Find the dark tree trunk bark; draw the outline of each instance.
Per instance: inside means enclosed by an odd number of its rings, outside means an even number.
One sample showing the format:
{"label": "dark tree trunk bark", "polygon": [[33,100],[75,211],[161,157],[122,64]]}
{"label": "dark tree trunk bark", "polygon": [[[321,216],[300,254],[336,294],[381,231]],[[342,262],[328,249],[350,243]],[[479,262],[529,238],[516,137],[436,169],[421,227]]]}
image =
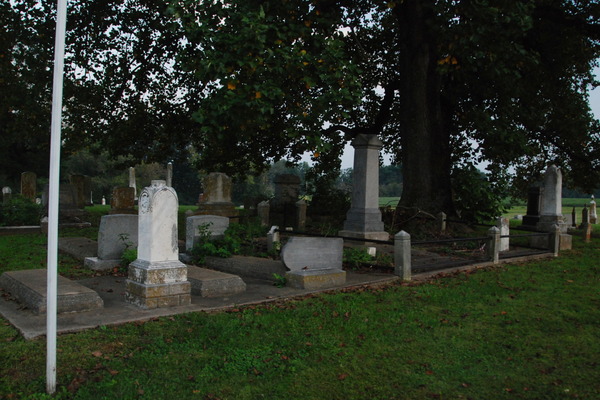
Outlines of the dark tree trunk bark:
{"label": "dark tree trunk bark", "polygon": [[413,207],[432,213],[443,211],[450,215],[454,213],[450,180],[451,160],[449,131],[445,125],[441,99],[441,76],[436,72],[438,57],[435,35],[431,30],[435,25],[434,0],[405,0],[396,10],[399,26],[402,33],[400,37],[402,47],[400,64],[401,150],[404,183],[400,206]]}

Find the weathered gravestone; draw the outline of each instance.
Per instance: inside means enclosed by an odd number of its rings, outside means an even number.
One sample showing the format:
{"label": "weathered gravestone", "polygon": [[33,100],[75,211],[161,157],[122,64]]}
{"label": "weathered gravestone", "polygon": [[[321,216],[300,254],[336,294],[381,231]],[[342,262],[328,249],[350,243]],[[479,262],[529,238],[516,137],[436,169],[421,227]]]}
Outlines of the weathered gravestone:
{"label": "weathered gravestone", "polygon": [[86,190],[86,176],[78,174],[72,174],[69,179],[75,190],[76,198],[76,202],[77,208],[83,209],[87,203],[88,193]]}
{"label": "weathered gravestone", "polygon": [[174,189],[165,185],[165,181],[154,180],[150,187],[146,187],[139,196],[138,245],[138,258],[130,264],[128,276],[126,283],[126,297],[127,301],[141,308],[149,309],[191,304],[191,286],[187,279],[187,266],[179,261],[177,220],[178,202],[177,194]]}
{"label": "weathered gravestone", "polygon": [[596,203],[594,199],[594,195],[591,196],[590,207],[590,213],[589,215],[591,224],[596,224],[597,222],[597,218]]}
{"label": "weathered gravestone", "polygon": [[382,146],[382,142],[376,135],[366,134],[359,134],[354,139],[351,145],[355,148],[354,159],[353,183],[351,207],[346,216],[343,230],[339,232],[339,236],[344,236],[364,239],[389,240],[389,234],[385,232],[379,205],[379,152]]}
{"label": "weathered gravestone", "polygon": [[37,192],[37,175],[33,172],[23,172],[21,175],[21,195],[26,198],[33,200],[36,198]]}
{"label": "weathered gravestone", "polygon": [[98,257],[86,257],[84,264],[87,268],[94,270],[105,270],[113,268],[117,266],[121,263],[121,258],[126,248],[137,248],[138,244],[138,215],[130,214],[114,214],[110,215],[106,215],[101,218],[98,234]]}
{"label": "weathered gravestone", "polygon": [[291,237],[282,249],[281,254],[282,261],[286,267],[290,269],[286,274],[287,283],[292,287],[304,289],[318,289],[342,285],[346,282],[346,273],[342,268],[343,244],[343,239],[339,238],[331,238]]}
{"label": "weathered gravestone", "polygon": [[108,214],[136,214],[135,205],[135,189],[131,187],[115,187],[113,190],[111,200],[111,208]]}
{"label": "weathered gravestone", "polygon": [[199,200],[198,208],[194,214],[199,215],[216,215],[226,217],[233,217],[238,215],[234,205],[231,201],[231,179],[224,173],[213,172],[207,175],[203,180],[203,194]]}
{"label": "weathered gravestone", "polygon": [[135,169],[134,167],[130,167],[129,170],[129,181],[128,186],[134,189],[134,200],[137,200],[137,193],[136,180]]}
{"label": "weathered gravestone", "polygon": [[12,190],[10,187],[6,186],[2,188],[3,202],[3,204],[5,204],[9,202],[12,198]]}
{"label": "weathered gravestone", "polygon": [[534,230],[536,226],[539,221],[542,198],[543,188],[538,186],[534,186],[529,188],[528,192],[527,203],[527,211],[526,215],[522,219],[522,225],[525,227],[529,227]]}
{"label": "weathered gravestone", "polygon": [[275,224],[284,227],[291,227],[298,230],[303,229],[306,219],[306,204],[298,201],[301,178],[293,174],[280,174],[275,177],[273,181],[275,188],[275,193],[273,198],[269,203],[269,215],[268,224]]}
{"label": "weathered gravestone", "polygon": [[[64,183],[60,183],[59,188],[59,222],[63,223],[76,222],[81,222],[80,218],[85,214],[84,210],[77,205],[77,193],[76,189],[72,184]],[[42,199],[42,204],[45,210],[47,216],[49,197],[49,185],[47,184],[44,189]]]}
{"label": "weathered gravestone", "polygon": [[566,232],[567,227],[562,214],[562,174],[559,168],[555,165],[550,165],[547,169],[544,175],[544,179],[543,183],[544,187],[542,199],[542,204],[539,221],[536,226],[538,231],[543,232],[553,232],[554,225],[558,225],[561,232]]}
{"label": "weathered gravestone", "polygon": [[200,240],[202,236],[207,235],[212,239],[220,239],[224,237],[225,230],[229,227],[229,218],[220,216],[210,215],[198,215],[194,216],[190,216],[186,218],[186,250],[187,252],[191,251],[194,245]]}

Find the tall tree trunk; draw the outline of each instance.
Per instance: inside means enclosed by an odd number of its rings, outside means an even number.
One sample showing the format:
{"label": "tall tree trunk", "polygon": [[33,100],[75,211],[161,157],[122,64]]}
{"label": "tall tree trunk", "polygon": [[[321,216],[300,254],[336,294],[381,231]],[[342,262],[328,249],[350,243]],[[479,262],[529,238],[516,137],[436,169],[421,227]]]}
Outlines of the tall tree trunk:
{"label": "tall tree trunk", "polygon": [[395,10],[401,32],[400,38],[402,47],[400,65],[401,144],[404,186],[402,196],[399,205],[418,208],[431,213],[442,211],[450,214],[454,213],[452,198],[450,176],[451,160],[448,128],[445,126],[441,100],[441,76],[436,72],[438,57],[435,36],[431,28],[435,26],[434,0],[406,0]]}

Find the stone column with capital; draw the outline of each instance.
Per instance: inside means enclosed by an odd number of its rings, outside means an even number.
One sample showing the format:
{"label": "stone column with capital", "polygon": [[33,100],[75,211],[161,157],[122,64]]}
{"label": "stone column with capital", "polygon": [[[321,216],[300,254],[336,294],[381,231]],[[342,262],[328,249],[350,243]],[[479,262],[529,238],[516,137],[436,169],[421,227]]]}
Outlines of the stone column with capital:
{"label": "stone column with capital", "polygon": [[342,236],[378,240],[389,240],[389,234],[385,232],[379,208],[379,154],[382,144],[377,135],[367,134],[359,134],[354,138],[352,145],[355,149],[354,157],[352,201],[344,223],[344,229],[338,233]]}

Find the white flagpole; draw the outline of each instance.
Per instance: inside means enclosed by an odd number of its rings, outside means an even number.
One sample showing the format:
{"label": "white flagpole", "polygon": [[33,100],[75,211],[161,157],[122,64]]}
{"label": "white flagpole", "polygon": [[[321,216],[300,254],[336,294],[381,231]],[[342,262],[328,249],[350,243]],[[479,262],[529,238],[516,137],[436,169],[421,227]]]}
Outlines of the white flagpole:
{"label": "white flagpole", "polygon": [[67,0],[57,0],[57,16],[55,40],[55,48],[52,103],[51,138],[49,182],[48,225],[47,272],[47,341],[46,388],[49,395],[56,392],[56,359],[57,329],[57,275],[58,229],[60,162],[61,132],[64,62]]}

